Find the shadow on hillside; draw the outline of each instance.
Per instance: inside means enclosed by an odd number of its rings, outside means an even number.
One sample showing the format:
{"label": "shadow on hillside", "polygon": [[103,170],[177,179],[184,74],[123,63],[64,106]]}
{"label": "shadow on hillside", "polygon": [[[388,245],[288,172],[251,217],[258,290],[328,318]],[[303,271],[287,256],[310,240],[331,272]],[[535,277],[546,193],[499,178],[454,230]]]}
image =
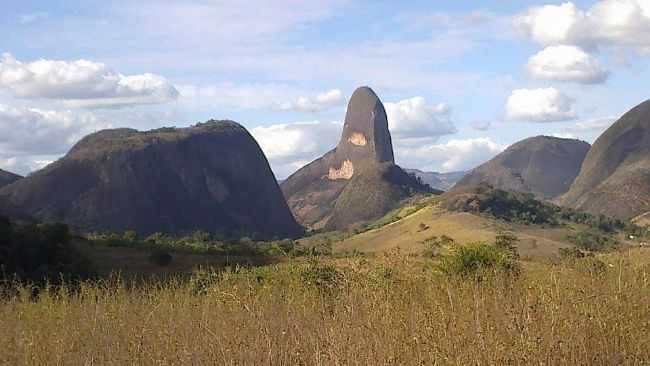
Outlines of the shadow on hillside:
{"label": "shadow on hillside", "polygon": [[162,264],[152,259],[152,250],[147,248],[139,248],[96,246],[84,241],[78,241],[74,244],[90,262],[95,273],[101,279],[118,277],[127,282],[135,281],[163,280],[173,278],[182,278],[189,275],[198,268],[210,267],[215,269],[240,266],[247,267],[262,266],[280,262],[280,257],[260,254],[256,255],[234,255],[179,252],[166,252],[170,256],[169,263]]}

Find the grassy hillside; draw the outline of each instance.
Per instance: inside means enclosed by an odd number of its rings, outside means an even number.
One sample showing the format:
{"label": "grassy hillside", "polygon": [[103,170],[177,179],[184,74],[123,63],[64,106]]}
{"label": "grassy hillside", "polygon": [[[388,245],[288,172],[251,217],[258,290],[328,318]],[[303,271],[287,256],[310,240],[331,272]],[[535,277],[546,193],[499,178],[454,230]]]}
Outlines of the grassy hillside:
{"label": "grassy hillside", "polygon": [[[402,218],[395,221],[344,239],[333,244],[333,250],[338,253],[355,252],[355,251],[368,253],[384,251],[395,248],[410,253],[423,252],[426,239],[438,236],[445,235],[460,243],[483,242],[491,242],[499,232],[513,232],[519,238],[518,249],[521,256],[533,258],[553,258],[558,256],[560,248],[576,247],[576,242],[571,238],[589,229],[588,225],[568,221],[560,225],[531,225],[497,219],[489,215],[483,215],[475,213],[450,211],[443,208],[435,200],[414,211],[408,207],[401,208],[408,215],[392,214]],[[622,245],[631,245],[622,233],[602,234],[614,238]]]}

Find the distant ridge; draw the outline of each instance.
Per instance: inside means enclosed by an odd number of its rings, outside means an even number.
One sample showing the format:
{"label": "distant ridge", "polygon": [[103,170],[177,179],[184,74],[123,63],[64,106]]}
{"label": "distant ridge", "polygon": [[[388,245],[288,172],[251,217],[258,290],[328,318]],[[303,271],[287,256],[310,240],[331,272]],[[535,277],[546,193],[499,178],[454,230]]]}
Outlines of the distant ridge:
{"label": "distant ridge", "polygon": [[534,194],[539,199],[552,199],[566,192],[577,175],[581,165],[591,145],[583,141],[546,136],[537,136],[522,140],[512,145],[491,160],[467,173],[453,188],[471,187],[485,182],[496,188]]}
{"label": "distant ridge", "polygon": [[427,184],[431,187],[438,190],[446,191],[452,188],[467,172],[465,171],[449,172],[445,173],[433,172],[428,172],[417,169],[411,169],[405,168],[404,170],[408,173],[414,175],[422,180],[422,183]]}

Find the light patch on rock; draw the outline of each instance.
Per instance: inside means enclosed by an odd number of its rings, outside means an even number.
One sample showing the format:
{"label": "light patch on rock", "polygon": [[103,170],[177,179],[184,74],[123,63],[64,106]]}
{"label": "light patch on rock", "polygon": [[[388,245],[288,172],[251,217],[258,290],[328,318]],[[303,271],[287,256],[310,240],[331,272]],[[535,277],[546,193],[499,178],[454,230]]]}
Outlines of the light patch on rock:
{"label": "light patch on rock", "polygon": [[354,145],[359,146],[365,146],[367,143],[365,136],[361,133],[355,132],[348,138],[348,141]]}
{"label": "light patch on rock", "polygon": [[211,196],[219,202],[225,201],[228,197],[230,193],[229,189],[222,179],[218,177],[213,177],[208,175],[206,178],[206,184],[209,192]]}
{"label": "light patch on rock", "polygon": [[328,178],[331,180],[345,179],[349,179],[353,176],[354,172],[354,168],[352,162],[349,160],[345,160],[339,169],[333,168],[335,167],[330,167],[329,170]]}

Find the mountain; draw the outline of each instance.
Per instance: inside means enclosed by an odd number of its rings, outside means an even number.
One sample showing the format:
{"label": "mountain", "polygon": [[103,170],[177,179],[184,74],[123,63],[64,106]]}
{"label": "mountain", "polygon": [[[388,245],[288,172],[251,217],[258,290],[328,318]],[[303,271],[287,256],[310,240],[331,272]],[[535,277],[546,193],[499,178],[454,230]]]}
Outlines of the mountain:
{"label": "mountain", "polygon": [[0,188],[10,184],[22,178],[22,176],[13,173],[0,169]]}
{"label": "mountain", "polygon": [[559,138],[546,136],[536,136],[513,144],[504,151],[486,163],[474,169],[468,173],[456,184],[454,188],[473,186],[483,183],[487,183],[496,188],[534,194],[539,199],[552,199],[566,192],[577,175],[581,165],[590,147],[588,143],[579,140]]}
{"label": "mountain", "polygon": [[402,200],[420,192],[426,192],[428,189],[394,163],[393,148],[384,106],[373,90],[368,87],[362,87],[355,90],[349,101],[341,138],[336,148],[297,171],[283,182],[281,187],[294,214],[300,223],[311,228],[324,228],[329,230],[346,229],[360,223],[378,218],[397,206]]}
{"label": "mountain", "polygon": [[410,169],[406,168],[404,169],[408,174],[413,174],[417,177],[421,179],[422,183],[427,184],[431,187],[438,190],[446,191],[452,188],[467,172],[463,171],[455,172],[442,173],[434,172],[428,172],[422,171],[418,169]]}
{"label": "mountain", "polygon": [[253,137],[240,125],[231,121],[210,121],[186,128],[165,128],[143,132],[131,129],[104,130],[85,137],[72,148],[66,156],[43,169],[1,190],[0,195],[43,222],[62,221],[81,231],[106,231],[119,232],[132,229],[144,236],[155,232],[183,233],[199,230],[221,234],[228,237],[247,235],[263,238],[298,236],[303,232],[293,217],[264,155]]}
{"label": "mountain", "polygon": [[582,166],[580,173],[573,183],[570,189],[560,200],[561,204],[595,214],[602,214],[619,218],[630,218],[650,211],[650,99],[627,112],[597,139],[590,150]]}

